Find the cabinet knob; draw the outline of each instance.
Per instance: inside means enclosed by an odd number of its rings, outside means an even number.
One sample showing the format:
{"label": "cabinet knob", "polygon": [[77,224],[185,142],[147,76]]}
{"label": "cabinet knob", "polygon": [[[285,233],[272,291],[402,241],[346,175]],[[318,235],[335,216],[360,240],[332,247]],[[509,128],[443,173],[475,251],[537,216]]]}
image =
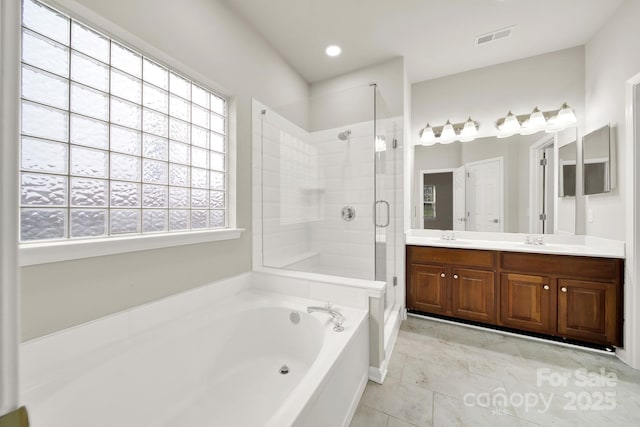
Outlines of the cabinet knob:
{"label": "cabinet knob", "polygon": [[545,290],[549,290],[550,286],[549,288],[549,285],[544,285],[543,288]]}
{"label": "cabinet knob", "polygon": [[453,277],[454,279],[458,279],[459,276],[456,274],[454,274]]}
{"label": "cabinet knob", "polygon": [[440,276],[441,278],[445,278],[445,273],[441,273]]}
{"label": "cabinet knob", "polygon": [[561,290],[564,294],[565,293],[567,292],[567,288],[566,287],[562,287]]}

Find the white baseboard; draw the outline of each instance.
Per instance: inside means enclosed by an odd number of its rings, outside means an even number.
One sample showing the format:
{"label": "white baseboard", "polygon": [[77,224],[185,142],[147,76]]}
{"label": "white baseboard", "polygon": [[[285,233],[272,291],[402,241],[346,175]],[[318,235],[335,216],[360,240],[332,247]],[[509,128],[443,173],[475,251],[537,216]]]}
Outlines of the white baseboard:
{"label": "white baseboard", "polygon": [[388,362],[390,360],[399,332],[402,321],[406,319],[406,310],[403,306],[397,313],[397,315],[394,320],[394,323],[391,327],[389,338],[385,343],[385,358]]}
{"label": "white baseboard", "polygon": [[373,381],[379,384],[383,384],[385,378],[388,370],[388,364],[399,333],[401,323],[406,317],[406,311],[403,306],[394,314],[394,318],[390,320],[394,323],[388,328],[385,327],[385,332],[389,330],[389,339],[385,341],[385,360],[382,362],[380,367],[369,366],[369,380]]}
{"label": "white baseboard", "polygon": [[373,381],[379,384],[383,384],[385,378],[387,373],[388,359],[385,359],[382,363],[380,367],[376,367],[370,366],[368,371],[369,373],[369,380]]}

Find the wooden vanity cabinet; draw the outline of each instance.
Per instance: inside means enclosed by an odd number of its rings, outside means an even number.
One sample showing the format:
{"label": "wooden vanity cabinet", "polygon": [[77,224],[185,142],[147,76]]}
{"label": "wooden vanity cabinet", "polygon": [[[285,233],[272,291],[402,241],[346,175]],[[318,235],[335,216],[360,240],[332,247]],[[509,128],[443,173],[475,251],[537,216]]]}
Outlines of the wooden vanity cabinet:
{"label": "wooden vanity cabinet", "polygon": [[526,274],[508,273],[502,273],[500,283],[501,293],[500,300],[501,304],[500,323],[506,327],[539,333],[550,334],[554,333],[551,307],[554,305],[554,297],[556,290],[555,284],[549,277]]}
{"label": "wooden vanity cabinet", "polygon": [[[504,326],[602,345],[613,345],[620,346],[622,342],[622,300],[624,261],[620,259],[508,252],[500,252],[501,285],[501,322]],[[527,293],[524,281],[539,282],[539,286],[530,283],[531,288]],[[528,303],[531,307],[531,319],[527,319]],[[547,303],[549,307],[549,316],[544,315],[544,310]],[[550,326],[545,330],[543,324],[547,318]],[[538,327],[537,312],[539,308],[540,315]]]}
{"label": "wooden vanity cabinet", "polygon": [[451,269],[451,305],[450,309],[453,316],[469,320],[490,324],[494,324],[496,320],[495,299],[496,291],[495,276],[495,272],[468,268],[459,268],[455,267]]}
{"label": "wooden vanity cabinet", "polygon": [[558,286],[559,290],[558,297],[558,314],[557,331],[559,335],[589,342],[620,345],[621,341],[620,332],[621,315],[618,311],[618,301],[617,290],[614,284],[581,280],[558,279]]}
{"label": "wooden vanity cabinet", "polygon": [[447,314],[448,308],[446,272],[446,267],[443,265],[428,265],[414,264],[410,270],[410,281],[413,285],[409,291],[409,300],[412,301],[411,308],[423,312],[443,315]]}
{"label": "wooden vanity cabinet", "polygon": [[492,251],[481,251],[409,246],[407,250],[407,268],[410,284],[407,289],[407,307],[411,310],[440,315],[450,316],[463,319],[491,324],[495,324],[496,318],[495,301],[496,297],[495,257]]}
{"label": "wooden vanity cabinet", "polygon": [[608,346],[622,344],[622,308],[623,260],[617,259],[464,249],[407,246],[407,308],[414,311],[460,319],[521,331]]}

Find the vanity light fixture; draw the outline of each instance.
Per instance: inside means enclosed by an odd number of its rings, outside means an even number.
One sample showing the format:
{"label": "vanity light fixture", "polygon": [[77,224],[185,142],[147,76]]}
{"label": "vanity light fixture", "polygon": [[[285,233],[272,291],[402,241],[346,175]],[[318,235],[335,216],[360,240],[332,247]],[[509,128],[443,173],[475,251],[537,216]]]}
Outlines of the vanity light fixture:
{"label": "vanity light fixture", "polygon": [[556,132],[571,126],[577,122],[575,114],[571,108],[567,103],[563,103],[560,109],[542,112],[537,106],[530,115],[515,115],[510,111],[506,117],[500,119],[495,123],[498,130],[498,138],[505,138],[515,134],[530,135],[543,130],[548,133]]}
{"label": "vanity light fixture", "polygon": [[458,140],[462,142],[469,142],[475,139],[478,132],[479,124],[470,118],[466,122],[458,123],[452,123],[448,119],[444,126],[433,127],[428,123],[419,133],[421,145],[428,146],[438,143],[443,144],[449,144]]}

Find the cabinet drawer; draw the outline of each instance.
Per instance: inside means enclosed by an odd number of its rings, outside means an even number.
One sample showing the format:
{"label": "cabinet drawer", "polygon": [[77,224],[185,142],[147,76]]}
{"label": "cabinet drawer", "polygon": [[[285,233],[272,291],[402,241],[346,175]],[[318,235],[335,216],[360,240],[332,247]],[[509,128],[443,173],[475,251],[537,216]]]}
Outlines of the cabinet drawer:
{"label": "cabinet drawer", "polygon": [[438,263],[461,266],[468,266],[489,268],[493,269],[495,265],[495,252],[491,251],[476,250],[470,249],[455,249],[431,247],[413,246],[408,246],[408,253],[410,262],[415,263]]}
{"label": "cabinet drawer", "polygon": [[597,280],[611,282],[615,282],[620,281],[623,261],[618,259],[612,259],[556,255],[537,254],[509,252],[501,252],[500,257],[501,269],[509,271],[531,273],[561,277],[582,278],[592,280]]}

